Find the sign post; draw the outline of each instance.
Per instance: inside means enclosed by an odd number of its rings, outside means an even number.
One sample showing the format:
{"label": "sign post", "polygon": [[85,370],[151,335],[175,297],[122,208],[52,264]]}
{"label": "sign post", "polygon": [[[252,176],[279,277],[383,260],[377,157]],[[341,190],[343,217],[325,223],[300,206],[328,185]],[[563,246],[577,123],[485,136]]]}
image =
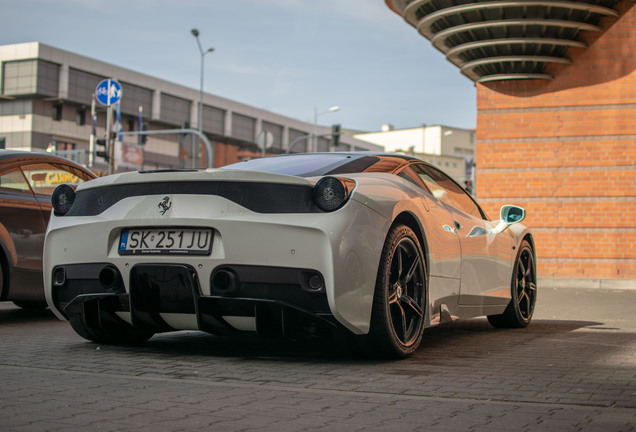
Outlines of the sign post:
{"label": "sign post", "polygon": [[123,90],[121,84],[113,79],[104,79],[97,85],[95,94],[98,101],[107,107],[106,134],[106,139],[108,159],[109,174],[113,174],[114,170],[114,143],[111,138],[112,106],[118,102],[122,98]]}
{"label": "sign post", "polygon": [[258,134],[257,139],[257,145],[262,148],[262,157],[266,157],[266,149],[272,145],[274,140],[274,137],[271,131],[262,131]]}
{"label": "sign post", "polygon": [[96,128],[97,124],[96,123],[96,98],[93,92],[91,103],[91,133],[89,139],[89,168],[93,169],[92,168],[94,164],[95,150]]}
{"label": "sign post", "polygon": [[121,85],[116,80],[112,79],[105,79],[98,84],[96,88],[96,96],[98,101],[104,105],[110,106],[116,103],[121,99],[123,92]]}

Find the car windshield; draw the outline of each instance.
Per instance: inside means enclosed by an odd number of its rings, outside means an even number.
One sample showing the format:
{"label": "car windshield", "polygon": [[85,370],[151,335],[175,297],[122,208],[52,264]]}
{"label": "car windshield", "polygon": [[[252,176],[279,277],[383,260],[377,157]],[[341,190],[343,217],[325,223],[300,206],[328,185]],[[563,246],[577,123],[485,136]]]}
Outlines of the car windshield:
{"label": "car windshield", "polygon": [[304,177],[320,176],[334,174],[355,173],[369,171],[380,171],[371,168],[383,159],[379,157],[366,155],[338,154],[302,154],[300,155],[274,156],[263,158],[258,158],[236,163],[222,167],[222,169],[230,169],[254,171],[274,173]]}

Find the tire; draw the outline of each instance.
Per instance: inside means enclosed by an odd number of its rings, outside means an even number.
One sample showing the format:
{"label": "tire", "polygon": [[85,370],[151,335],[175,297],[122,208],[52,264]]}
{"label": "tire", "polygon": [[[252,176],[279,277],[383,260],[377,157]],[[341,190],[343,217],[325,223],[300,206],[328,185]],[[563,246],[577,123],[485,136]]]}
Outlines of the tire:
{"label": "tire", "polygon": [[81,318],[76,317],[70,319],[69,323],[75,332],[83,338],[96,343],[110,345],[115,345],[134,346],[143,344],[155,334],[153,332],[140,330],[134,328],[125,322],[121,322],[110,328],[95,328],[87,327]]}
{"label": "tire", "polygon": [[46,301],[28,301],[14,300],[13,303],[17,306],[23,309],[28,310],[36,311],[37,310],[42,310],[48,307]]}
{"label": "tire", "polygon": [[371,354],[384,357],[405,358],[412,354],[419,346],[421,342],[425,323],[425,314],[427,298],[427,285],[425,259],[418,238],[410,228],[404,225],[399,224],[392,227],[388,234],[384,245],[378,270],[373,304],[370,330],[365,342],[366,350]]}
{"label": "tire", "polygon": [[9,272],[6,269],[7,264],[6,263],[6,258],[2,250],[0,248],[0,299],[4,300],[7,293],[5,293],[6,285],[5,281],[6,283],[5,276],[8,281]]}
{"label": "tire", "polygon": [[514,264],[511,285],[511,301],[502,315],[491,315],[487,317],[492,326],[498,328],[522,328],[527,326],[531,321],[536,303],[537,291],[537,284],[536,269],[533,249],[529,242],[525,240],[521,243],[520,249]]}

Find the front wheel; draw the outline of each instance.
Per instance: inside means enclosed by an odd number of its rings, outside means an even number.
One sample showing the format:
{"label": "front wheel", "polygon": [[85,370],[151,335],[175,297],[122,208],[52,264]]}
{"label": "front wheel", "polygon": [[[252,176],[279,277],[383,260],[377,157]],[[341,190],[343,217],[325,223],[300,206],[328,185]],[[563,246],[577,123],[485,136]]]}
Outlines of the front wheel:
{"label": "front wheel", "polygon": [[522,328],[527,326],[530,322],[532,318],[535,306],[537,293],[537,282],[535,261],[532,247],[528,241],[524,240],[521,244],[520,249],[515,262],[511,284],[511,301],[502,315],[491,315],[487,317],[491,325],[498,328]]}
{"label": "front wheel", "polygon": [[410,355],[417,349],[421,341],[425,322],[426,288],[426,270],[424,257],[418,238],[410,228],[404,225],[395,225],[390,230],[383,248],[377,276],[371,322],[371,326],[366,345],[370,352],[377,355],[402,358]]}

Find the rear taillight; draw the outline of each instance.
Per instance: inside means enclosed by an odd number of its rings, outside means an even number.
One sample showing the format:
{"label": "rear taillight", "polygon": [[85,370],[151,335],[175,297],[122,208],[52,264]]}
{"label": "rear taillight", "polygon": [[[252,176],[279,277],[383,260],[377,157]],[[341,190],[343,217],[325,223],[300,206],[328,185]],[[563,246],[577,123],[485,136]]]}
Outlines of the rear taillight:
{"label": "rear taillight", "polygon": [[328,177],[324,177],[317,182],[314,188],[314,199],[318,207],[322,210],[328,212],[334,211],[342,207],[348,199],[356,183],[352,180],[329,176]]}
{"label": "rear taillight", "polygon": [[67,184],[62,184],[55,189],[51,197],[52,205],[56,216],[63,216],[69,211],[73,204],[76,196],[75,192],[75,188]]}

